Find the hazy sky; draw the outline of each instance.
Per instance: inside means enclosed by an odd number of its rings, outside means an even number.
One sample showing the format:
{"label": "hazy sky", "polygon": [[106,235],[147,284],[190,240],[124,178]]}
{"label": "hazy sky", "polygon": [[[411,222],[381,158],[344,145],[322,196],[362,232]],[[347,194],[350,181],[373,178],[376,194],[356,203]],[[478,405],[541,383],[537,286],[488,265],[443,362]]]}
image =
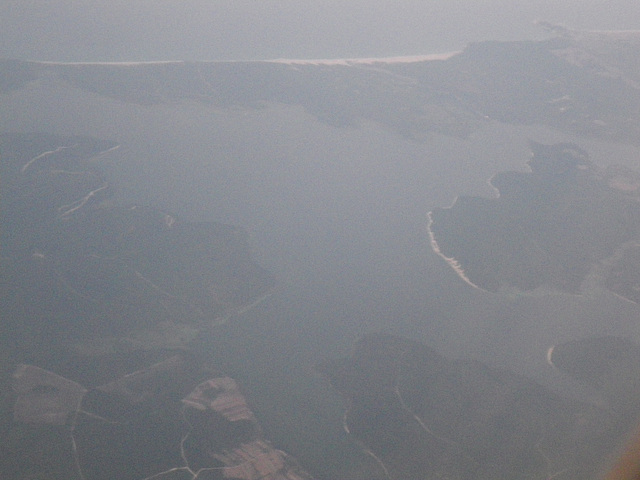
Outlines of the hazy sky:
{"label": "hazy sky", "polygon": [[1,0],[0,5],[0,57],[66,61],[184,59],[217,60],[280,58],[312,58],[403,55],[441,52],[459,49],[470,41],[542,38],[543,33],[531,23],[538,18],[580,29],[640,29],[640,2],[634,0],[308,0]]}

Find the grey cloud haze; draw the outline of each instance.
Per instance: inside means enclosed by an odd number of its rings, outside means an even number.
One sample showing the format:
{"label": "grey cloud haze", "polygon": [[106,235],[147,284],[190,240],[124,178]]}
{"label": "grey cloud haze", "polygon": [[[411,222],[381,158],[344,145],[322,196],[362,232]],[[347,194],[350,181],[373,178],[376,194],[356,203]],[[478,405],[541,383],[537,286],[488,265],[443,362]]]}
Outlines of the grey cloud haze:
{"label": "grey cloud haze", "polygon": [[0,57],[56,61],[185,59],[192,60],[237,60],[242,59],[383,56],[428,53],[459,49],[469,42],[481,40],[507,40],[540,38],[545,34],[532,23],[538,18],[580,29],[640,29],[640,4],[634,0],[599,1],[591,0],[550,1],[464,0],[386,0],[364,1],[311,0],[305,1],[281,0],[204,0],[182,1],[173,0],[101,1],[65,0],[54,1],[32,0],[8,0],[0,5]]}

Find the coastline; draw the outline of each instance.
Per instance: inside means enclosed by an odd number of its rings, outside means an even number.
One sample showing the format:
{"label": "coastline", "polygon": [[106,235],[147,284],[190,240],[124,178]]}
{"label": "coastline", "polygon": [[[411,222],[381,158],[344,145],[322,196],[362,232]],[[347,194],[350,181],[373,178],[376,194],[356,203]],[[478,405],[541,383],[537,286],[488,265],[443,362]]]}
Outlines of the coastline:
{"label": "coastline", "polygon": [[472,287],[487,293],[488,291],[480,287],[471,281],[458,261],[453,257],[446,256],[441,250],[438,244],[433,231],[431,227],[433,223],[432,211],[428,211],[427,216],[428,220],[427,225],[427,233],[428,233],[432,250],[446,262],[464,282]]}

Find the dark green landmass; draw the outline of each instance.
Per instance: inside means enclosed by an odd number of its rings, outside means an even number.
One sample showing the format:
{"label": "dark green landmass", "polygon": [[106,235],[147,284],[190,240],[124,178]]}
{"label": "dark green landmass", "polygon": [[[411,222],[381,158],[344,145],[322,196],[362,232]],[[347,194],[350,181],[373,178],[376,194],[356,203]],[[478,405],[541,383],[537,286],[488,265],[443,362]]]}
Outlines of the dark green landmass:
{"label": "dark green landmass", "polygon": [[612,186],[610,175],[600,170],[588,160],[586,152],[571,144],[544,145],[532,143],[533,158],[528,162],[531,172],[509,172],[497,174],[490,182],[501,193],[497,199],[459,197],[452,207],[435,209],[430,213],[431,223],[430,227],[436,249],[446,257],[455,259],[470,282],[486,290],[495,292],[504,287],[514,287],[521,290],[530,290],[546,285],[566,292],[577,293],[590,270],[626,243],[640,239],[640,212],[638,208],[637,193]]}
{"label": "dark green landmass", "polygon": [[[153,208],[120,204],[113,198],[112,189],[91,157],[116,146],[111,143],[88,138],[57,137],[50,135],[8,135],[1,136],[3,209],[2,249],[3,342],[11,346],[21,345],[34,353],[39,345],[51,347],[87,342],[107,348],[144,348],[147,341],[150,347],[184,346],[200,328],[210,325],[268,292],[273,283],[273,278],[250,258],[246,234],[238,228],[222,224],[186,222]],[[145,339],[145,332],[153,332],[154,337]]]}
{"label": "dark green landmass", "polygon": [[[351,357],[321,365],[319,369],[346,398],[345,429],[378,459],[380,470],[386,469],[390,478],[442,478],[461,479],[530,478],[560,478],[565,479],[594,478],[620,434],[620,428],[628,428],[629,415],[638,409],[609,411],[561,397],[525,378],[511,373],[490,368],[478,362],[448,359],[422,344],[390,335],[371,334],[359,341]],[[581,358],[590,357],[590,351],[578,348],[564,355],[578,364]],[[590,365],[600,365],[602,358],[593,358]],[[640,350],[635,346],[636,357]]]}
{"label": "dark green landmass", "polygon": [[[150,378],[142,399],[107,397],[96,388],[83,397],[82,414],[71,410],[66,425],[30,425],[13,421],[11,413],[21,389],[11,389],[10,374],[17,362],[27,362],[48,368],[90,386],[129,373],[176,350],[184,350],[201,329],[209,328],[268,293],[274,284],[273,277],[251,259],[246,234],[237,227],[213,223],[189,222],[150,207],[119,204],[99,167],[100,153],[118,147],[111,142],[82,137],[65,137],[43,134],[2,134],[0,138],[3,203],[2,215],[0,288],[3,315],[1,329],[3,355],[0,364],[0,433],[5,440],[0,469],[3,474],[41,478],[140,478],[178,466],[173,478],[192,478],[180,454],[181,443],[191,423],[199,426],[190,433],[191,442],[204,441],[208,447],[221,447],[249,458],[270,451],[283,462],[282,469],[299,472],[295,462],[263,441],[257,424],[229,423],[216,413],[203,414],[196,408],[186,414],[181,408],[180,397],[213,372],[181,360],[158,378]],[[25,390],[27,412],[55,407],[56,394],[69,385],[44,383]],[[223,478],[223,467],[237,463],[233,456],[219,461],[209,455],[203,467],[215,467],[207,478]],[[253,444],[252,451],[243,452],[242,442]],[[77,442],[78,456],[72,455],[72,439]],[[133,394],[139,384],[122,387]],[[199,455],[200,445],[193,446],[191,455]],[[213,445],[212,438],[228,443]],[[291,478],[310,478],[300,470],[300,476]],[[199,462],[189,458],[190,466]]]}
{"label": "dark green landmass", "polygon": [[557,37],[544,41],[500,42],[480,42],[469,45],[464,51],[445,60],[392,63],[381,61],[331,63],[295,62],[168,62],[132,64],[60,64],[7,61],[0,62],[0,93],[23,87],[33,79],[48,76],[86,91],[132,103],[147,105],[186,100],[226,107],[260,108],[271,103],[299,105],[322,121],[338,126],[353,125],[363,120],[377,122],[413,139],[422,139],[428,131],[463,137],[492,121],[526,125],[543,124],[568,133],[637,144],[640,134],[640,79],[635,68],[640,37],[636,32],[613,34],[556,29]]}

